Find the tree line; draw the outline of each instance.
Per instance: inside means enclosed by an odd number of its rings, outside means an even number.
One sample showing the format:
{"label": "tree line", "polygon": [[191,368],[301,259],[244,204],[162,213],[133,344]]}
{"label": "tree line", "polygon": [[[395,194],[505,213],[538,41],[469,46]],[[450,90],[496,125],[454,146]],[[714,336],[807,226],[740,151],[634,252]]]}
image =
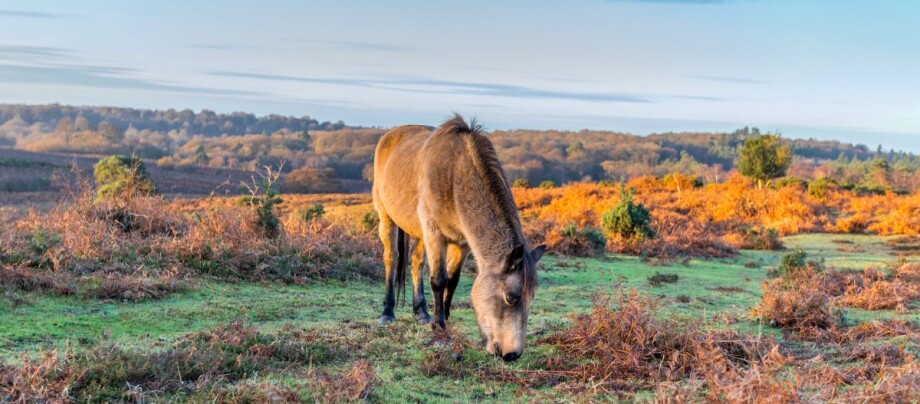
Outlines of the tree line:
{"label": "tree line", "polygon": [[[261,116],[239,112],[226,114],[205,110],[152,110],[104,107],[79,107],[51,105],[0,105],[0,145],[35,151],[83,154],[132,155],[150,160],[163,167],[192,170],[204,166],[257,170],[264,166],[280,166],[283,161],[286,172],[299,171],[291,178],[314,182],[338,179],[370,180],[374,146],[386,129],[353,127],[341,122],[321,122],[308,116],[299,117],[276,115]],[[534,184],[549,182],[560,184],[575,181],[622,181],[646,175],[661,177],[676,173],[696,177],[703,182],[722,182],[738,165],[741,147],[747,140],[769,134],[747,127],[731,132],[672,132],[642,136],[610,131],[583,131],[525,130],[495,131],[490,135],[510,180],[525,179]],[[920,157],[909,153],[829,140],[776,138],[788,151],[787,174],[807,180],[827,177],[841,184],[867,188],[909,191],[920,189]],[[324,188],[305,183],[303,189]]]}

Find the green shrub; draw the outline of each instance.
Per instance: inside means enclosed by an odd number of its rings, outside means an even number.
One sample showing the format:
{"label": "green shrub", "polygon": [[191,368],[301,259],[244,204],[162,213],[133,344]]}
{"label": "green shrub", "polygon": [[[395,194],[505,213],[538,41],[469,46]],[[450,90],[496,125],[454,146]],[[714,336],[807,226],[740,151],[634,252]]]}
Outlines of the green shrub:
{"label": "green shrub", "polygon": [[305,222],[308,222],[314,220],[319,219],[323,217],[325,213],[324,204],[317,202],[310,206],[305,207],[301,209],[298,213],[299,217]]}
{"label": "green shrub", "polygon": [[779,275],[785,280],[790,283],[809,275],[824,271],[824,259],[814,260],[808,260],[807,253],[801,249],[797,249],[786,254],[782,255],[778,269]]}
{"label": "green shrub", "polygon": [[122,156],[113,156],[102,159],[94,165],[94,175],[97,186],[97,200],[130,198],[137,195],[151,195],[156,193],[156,189],[143,162],[139,158]]}
{"label": "green shrub", "polygon": [[517,188],[528,188],[532,187],[528,179],[520,178],[522,179],[518,179],[513,182],[512,187]]}
{"label": "green shrub", "polygon": [[596,256],[603,253],[606,245],[606,238],[603,232],[599,229],[590,225],[580,229],[574,222],[570,222],[560,229],[561,240],[553,243],[552,248],[555,253],[574,256]]}
{"label": "green shrub", "polygon": [[30,238],[30,247],[33,253],[37,255],[43,255],[62,241],[62,237],[56,234],[51,233],[41,228],[38,228],[31,233]]}
{"label": "green shrub", "polygon": [[762,226],[755,227],[749,226],[744,226],[739,230],[743,241],[741,247],[742,249],[759,250],[779,250],[783,248],[783,244],[779,237],[779,232],[775,229],[766,228]]}
{"label": "green shrub", "polygon": [[253,207],[256,217],[256,225],[262,229],[264,236],[271,238],[277,237],[281,232],[281,223],[274,210],[275,206],[283,202],[279,194],[275,188],[275,183],[280,176],[281,169],[273,170],[269,167],[266,167],[266,174],[261,175],[260,179],[253,179],[253,185],[241,184],[249,190],[250,195],[241,197],[237,201],[242,205]]}
{"label": "green shrub", "polygon": [[792,150],[790,146],[784,143],[778,134],[765,134],[749,137],[738,151],[737,165],[741,174],[757,181],[758,189],[762,189],[765,182],[785,175],[786,171],[792,160]]}
{"label": "green shrub", "polygon": [[808,194],[813,197],[820,199],[826,197],[828,190],[836,186],[837,184],[835,180],[825,177],[824,177],[811,181],[808,185]]}
{"label": "green shrub", "polygon": [[366,212],[362,218],[361,221],[362,226],[367,230],[372,230],[377,228],[379,224],[379,218],[376,210],[373,209]]}
{"label": "green shrub", "polygon": [[638,240],[655,237],[655,232],[650,228],[651,219],[650,212],[642,205],[633,202],[633,189],[626,190],[625,187],[621,187],[622,191],[622,197],[618,205],[604,213],[602,217],[602,222],[603,228],[609,233],[627,239],[631,239]]}
{"label": "green shrub", "polygon": [[587,226],[581,229],[578,229],[574,222],[569,222],[563,229],[563,235],[570,239],[584,239],[590,242],[593,247],[597,249],[603,249],[606,244],[606,238],[601,230],[593,226]]}
{"label": "green shrub", "polygon": [[787,187],[795,187],[799,189],[805,189],[808,183],[804,180],[800,178],[793,176],[790,176],[781,178],[772,184],[771,188],[776,189],[781,189]]}
{"label": "green shrub", "polygon": [[541,182],[539,185],[540,188],[545,189],[551,189],[556,187],[556,185],[553,181],[549,180],[548,180]]}

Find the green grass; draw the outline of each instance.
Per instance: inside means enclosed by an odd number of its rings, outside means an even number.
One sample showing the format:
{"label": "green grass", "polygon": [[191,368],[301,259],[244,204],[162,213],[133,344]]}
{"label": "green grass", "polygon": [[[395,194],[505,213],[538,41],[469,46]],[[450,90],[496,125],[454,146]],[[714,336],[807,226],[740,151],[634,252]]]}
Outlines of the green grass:
{"label": "green grass", "polygon": [[[0,360],[15,364],[22,356],[56,348],[84,349],[103,339],[133,350],[155,350],[170,346],[180,336],[242,318],[265,332],[273,332],[288,324],[303,330],[329,330],[360,342],[361,350],[353,355],[370,360],[382,383],[374,389],[374,399],[385,401],[422,400],[426,401],[519,400],[517,385],[498,385],[478,380],[455,380],[444,377],[426,377],[418,365],[433,348],[430,328],[414,324],[410,306],[397,307],[397,324],[383,327],[376,324],[382,304],[383,282],[319,282],[304,286],[277,284],[230,283],[205,280],[195,290],[176,294],[166,299],[136,303],[107,302],[76,297],[63,297],[34,293],[8,292],[0,297]],[[732,327],[744,333],[763,333],[783,338],[780,332],[749,319],[747,313],[760,299],[760,286],[770,266],[777,263],[782,252],[742,252],[736,259],[698,260],[653,267],[635,257],[611,256],[599,259],[544,258],[539,287],[530,317],[530,343],[521,361],[508,365],[479,351],[466,354],[465,362],[522,368],[533,367],[536,361],[552,354],[547,346],[537,346],[534,342],[566,324],[571,316],[589,310],[594,295],[632,289],[659,300],[659,316],[701,321],[708,327]],[[803,235],[784,239],[787,248],[804,248],[812,258],[824,257],[829,266],[859,269],[872,265],[881,267],[895,260],[886,250],[882,236]],[[473,341],[479,341],[473,313],[467,302],[473,277],[465,274],[454,302],[462,305],[453,311],[452,322]],[[902,314],[891,311],[846,310],[846,317],[851,323],[879,318],[900,318],[920,320],[916,310]],[[274,373],[259,375],[250,381],[287,385],[299,385],[295,374]],[[846,238],[864,247],[865,253],[840,252],[832,239]],[[647,278],[657,273],[677,274],[678,281],[653,287]],[[551,389],[545,388],[529,392],[533,399],[558,399]],[[348,364],[336,362],[322,368],[334,373]],[[748,262],[758,263],[758,267],[745,267]]]}

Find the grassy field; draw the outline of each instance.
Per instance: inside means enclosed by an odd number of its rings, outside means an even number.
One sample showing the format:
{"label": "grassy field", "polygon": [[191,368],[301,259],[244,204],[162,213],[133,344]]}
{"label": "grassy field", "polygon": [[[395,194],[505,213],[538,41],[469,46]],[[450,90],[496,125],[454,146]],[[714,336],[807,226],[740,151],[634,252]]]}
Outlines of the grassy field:
{"label": "grassy field", "polygon": [[[113,344],[133,352],[159,352],[174,346],[188,334],[227,325],[238,319],[267,335],[283,335],[293,329],[320,335],[335,353],[308,365],[260,372],[232,382],[237,386],[277,386],[305,398],[316,397],[316,385],[303,381],[309,372],[338,375],[357,361],[367,360],[376,376],[368,398],[373,401],[449,401],[560,399],[567,396],[549,386],[530,387],[472,376],[459,378],[427,374],[421,365],[433,353],[447,348],[433,338],[431,328],[414,324],[410,306],[398,307],[396,325],[377,326],[382,297],[383,283],[364,281],[321,281],[303,286],[280,284],[233,283],[201,279],[193,290],[174,294],[161,300],[127,303],[6,290],[0,302],[0,359],[14,365],[45,350],[79,351]],[[768,270],[777,264],[782,252],[744,251],[734,259],[694,260],[653,267],[635,257],[611,255],[600,258],[568,258],[551,256],[544,259],[540,285],[531,313],[528,347],[521,361],[508,365],[478,349],[464,349],[457,366],[473,369],[485,368],[525,372],[560,354],[554,347],[538,342],[571,322],[572,315],[589,311],[595,294],[618,295],[632,288],[659,303],[655,316],[699,323],[705,328],[731,328],[746,334],[772,336],[783,342],[784,333],[752,319],[748,313],[759,301]],[[813,234],[785,238],[786,248],[802,248],[812,257],[824,257],[828,266],[857,269],[873,266],[885,269],[897,259],[885,245],[885,237]],[[453,311],[452,328],[474,341],[479,339],[468,297],[472,275],[463,277]],[[871,319],[920,320],[920,311],[914,308],[899,313],[893,310],[867,311],[847,308],[844,318],[850,325]],[[158,398],[207,400],[194,391],[178,390]],[[678,275],[676,282],[653,286],[648,278],[658,273]],[[640,391],[635,398],[654,398],[653,391]]]}

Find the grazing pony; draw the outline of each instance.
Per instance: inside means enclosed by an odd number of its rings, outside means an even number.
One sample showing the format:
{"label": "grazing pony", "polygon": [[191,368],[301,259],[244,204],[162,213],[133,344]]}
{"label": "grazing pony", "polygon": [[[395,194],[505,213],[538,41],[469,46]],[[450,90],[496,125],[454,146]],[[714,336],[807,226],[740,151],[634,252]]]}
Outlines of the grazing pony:
{"label": "grazing pony", "polygon": [[[412,250],[413,308],[418,322],[444,327],[450,312],[451,301],[466,257],[472,250],[478,268],[471,294],[471,301],[487,351],[509,361],[517,360],[525,346],[528,313],[537,283],[536,264],[545,250],[544,245],[530,250],[523,235],[519,216],[503,170],[491,141],[475,122],[468,123],[458,114],[437,128],[409,125],[392,129],[381,138],[375,150],[373,200],[380,220],[379,235],[383,243],[386,285],[382,323],[395,321],[394,309],[397,293],[403,289],[407,262]],[[420,272],[426,255],[430,270],[430,281],[434,304],[433,320],[428,314]]]}

